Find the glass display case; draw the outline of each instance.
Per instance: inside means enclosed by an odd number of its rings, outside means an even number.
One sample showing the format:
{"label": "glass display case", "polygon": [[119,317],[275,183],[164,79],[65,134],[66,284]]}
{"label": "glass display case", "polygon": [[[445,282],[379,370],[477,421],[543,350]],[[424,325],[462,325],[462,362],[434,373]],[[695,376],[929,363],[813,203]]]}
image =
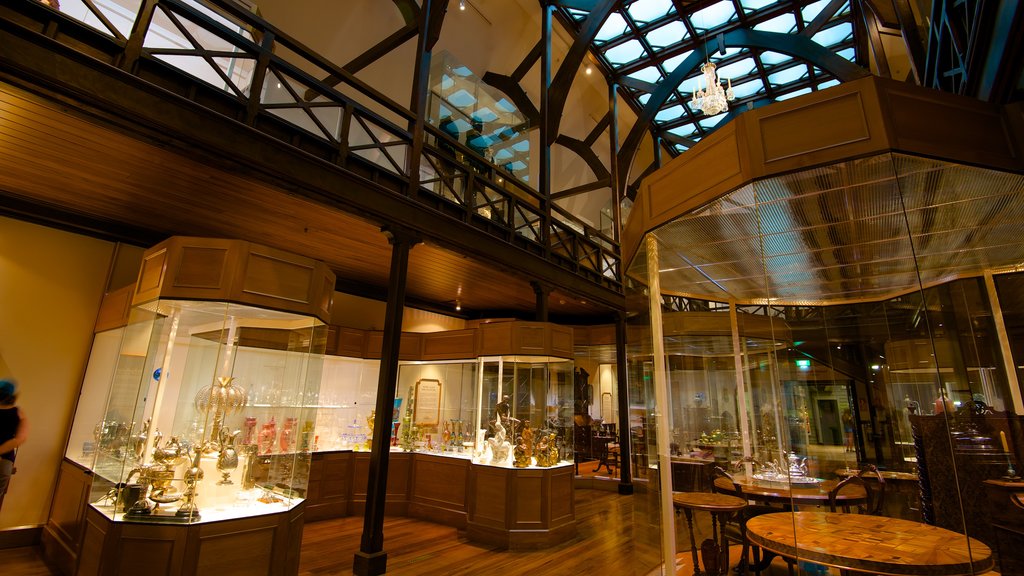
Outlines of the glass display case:
{"label": "glass display case", "polygon": [[555,357],[514,355],[482,357],[478,359],[440,362],[407,362],[400,365],[392,438],[393,450],[415,451],[471,458],[474,463],[506,467],[547,467],[572,462],[573,361]]}
{"label": "glass display case", "polygon": [[225,302],[159,299],[134,307],[120,337],[103,409],[92,423],[92,439],[81,440],[84,412],[80,407],[67,457],[90,466],[95,476],[89,501],[92,507],[112,520],[190,523],[243,517],[290,510],[304,499],[316,429],[326,325],[314,317]]}
{"label": "glass display case", "polygon": [[[494,465],[511,465],[517,467],[539,466],[546,467],[572,462],[573,458],[572,438],[574,377],[572,361],[553,357],[516,355],[480,358],[480,404],[476,461]],[[512,444],[509,454],[503,457],[503,441]]]}
{"label": "glass display case", "polygon": [[314,436],[314,450],[319,452],[346,450],[369,451],[380,368],[380,360],[327,355],[323,359],[321,384]]}

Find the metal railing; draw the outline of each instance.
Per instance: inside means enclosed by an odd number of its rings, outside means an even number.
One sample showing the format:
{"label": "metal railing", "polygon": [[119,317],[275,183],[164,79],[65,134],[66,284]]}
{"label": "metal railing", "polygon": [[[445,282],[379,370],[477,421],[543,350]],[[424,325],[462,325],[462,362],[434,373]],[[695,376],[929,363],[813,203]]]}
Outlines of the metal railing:
{"label": "metal railing", "polygon": [[[108,62],[139,78],[167,86],[167,74],[189,76],[188,89],[178,91],[200,105],[367,178],[394,193],[401,194],[515,244],[606,287],[622,292],[618,243],[571,215],[501,169],[429,125],[420,159],[417,191],[410,186],[413,113],[234,2],[223,0],[135,0],[139,9],[132,15],[121,0],[63,0],[60,13],[51,13],[46,35],[77,38],[65,46],[95,57],[96,49],[82,39],[91,36]],[[30,12],[51,11],[32,0],[12,0]]]}

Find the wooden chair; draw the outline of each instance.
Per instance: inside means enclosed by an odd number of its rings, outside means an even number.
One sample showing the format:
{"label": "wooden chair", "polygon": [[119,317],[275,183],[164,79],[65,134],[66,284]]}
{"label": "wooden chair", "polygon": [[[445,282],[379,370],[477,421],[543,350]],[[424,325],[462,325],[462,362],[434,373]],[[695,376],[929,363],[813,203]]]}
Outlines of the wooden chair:
{"label": "wooden chair", "polygon": [[[851,475],[839,482],[828,493],[830,510],[835,513],[838,507],[837,498],[841,491],[848,486],[855,484],[863,488],[867,496],[866,502],[857,506],[861,514],[881,515],[885,493],[885,479],[875,465],[868,465],[855,475]],[[850,506],[844,504],[841,509],[845,512],[850,512]],[[868,478],[873,479],[869,483]]]}
{"label": "wooden chair", "polygon": [[[761,547],[751,545],[746,537],[746,522],[751,518],[760,514],[780,511],[767,506],[747,503],[749,505],[724,525],[724,532],[727,540],[735,542],[742,546],[739,562],[737,568],[738,574],[746,574],[749,567],[753,566],[756,575],[761,573]],[[727,493],[746,499],[741,486],[736,482],[731,474],[719,466],[713,466],[711,474],[711,486],[712,492]],[[733,486],[730,490],[719,486],[718,480],[723,479]],[[751,552],[753,556],[753,563],[748,559]]]}

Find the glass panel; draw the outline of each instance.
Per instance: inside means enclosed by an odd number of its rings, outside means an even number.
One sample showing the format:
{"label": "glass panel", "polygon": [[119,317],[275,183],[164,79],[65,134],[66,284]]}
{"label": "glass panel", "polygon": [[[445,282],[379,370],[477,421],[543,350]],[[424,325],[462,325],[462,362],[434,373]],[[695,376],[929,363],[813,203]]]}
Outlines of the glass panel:
{"label": "glass panel", "polygon": [[796,31],[796,19],[794,15],[790,13],[786,13],[766,21],[760,22],[753,27],[754,30],[779,33],[792,33]]}
{"label": "glass panel", "polygon": [[626,42],[610,48],[603,53],[605,57],[612,65],[619,65],[631,62],[643,56],[645,52],[641,44],[638,40],[630,40]]}
{"label": "glass panel", "polygon": [[628,25],[622,15],[617,11],[611,13],[595,37],[595,41],[601,43],[611,40],[620,36],[628,30]]}
{"label": "glass panel", "polygon": [[681,42],[689,38],[689,32],[682,21],[676,20],[645,33],[645,37],[652,47],[656,48],[661,48]]}
{"label": "glass panel", "polygon": [[703,32],[710,30],[723,25],[737,17],[732,0],[723,0],[719,2],[691,14],[690,21],[696,30]]}
{"label": "glass panel", "polygon": [[673,10],[673,4],[672,0],[637,0],[628,6],[628,13],[638,23],[651,21],[665,16]]}
{"label": "glass panel", "polygon": [[401,415],[393,442],[403,450],[470,457],[474,452],[477,415],[478,362],[470,360],[446,362],[426,362],[402,363],[399,367],[397,396],[395,401]]}
{"label": "glass panel", "polygon": [[656,66],[650,66],[627,75],[628,77],[647,82],[656,83],[662,79],[661,71]]}
{"label": "glass panel", "polygon": [[302,501],[306,492],[311,452],[316,442],[315,427],[321,373],[319,360],[326,340],[326,327],[317,320],[292,314],[226,303],[165,300],[134,307],[121,340],[105,411],[95,430],[96,460],[91,502],[96,509],[115,520],[178,522],[214,521],[288,510]]}
{"label": "glass panel", "polygon": [[[662,385],[671,410],[649,410],[648,434],[669,425],[671,441],[657,453],[675,465],[697,461],[731,470],[732,479],[714,483],[717,490],[735,492],[738,483],[748,504],[747,533],[765,535],[766,513],[789,505],[792,516],[778,519],[778,544],[795,550],[791,557],[804,573],[832,573],[833,553],[807,526],[827,521],[829,532],[857,529],[857,514],[874,514],[871,531],[888,534],[878,547],[895,546],[918,530],[945,538],[941,547],[959,562],[977,561],[978,570],[987,569],[1000,534],[991,521],[990,497],[1006,505],[1008,477],[1016,473],[1024,437],[1020,420],[1018,334],[1024,325],[1017,307],[1021,287],[1018,249],[1021,227],[1018,209],[1019,176],[888,154],[760,181],[679,217],[648,235],[628,274],[631,278],[660,286],[646,302],[628,300],[635,321],[629,348],[631,404],[641,405]],[[638,522],[660,522],[666,534],[683,536],[663,539],[661,553],[672,543],[689,552],[689,527],[677,526],[663,489],[659,508],[644,498],[636,499]],[[673,471],[673,490],[691,491],[697,484],[681,484]],[[856,474],[863,482],[839,483]],[[644,490],[658,490],[652,477]]]}

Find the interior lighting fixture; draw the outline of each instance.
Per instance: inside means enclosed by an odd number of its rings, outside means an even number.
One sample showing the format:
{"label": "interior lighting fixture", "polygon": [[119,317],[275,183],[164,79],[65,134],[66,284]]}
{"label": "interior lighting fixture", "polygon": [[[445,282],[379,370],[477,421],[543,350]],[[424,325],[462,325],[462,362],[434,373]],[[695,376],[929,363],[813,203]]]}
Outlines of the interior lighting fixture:
{"label": "interior lighting fixture", "polygon": [[457,311],[461,311],[461,302],[458,300],[456,300],[455,306],[455,310]]}
{"label": "interior lighting fixture", "polygon": [[590,64],[587,64],[585,68],[585,74],[587,75],[591,75],[592,73],[592,68]]}
{"label": "interior lighting fixture", "polygon": [[727,88],[724,88],[716,70],[716,65],[708,60],[700,67],[703,75],[703,84],[708,87],[702,90],[700,78],[698,81],[698,87],[692,96],[691,105],[700,110],[707,116],[714,116],[728,110],[728,102],[735,99],[734,93],[731,83],[731,79],[727,79]]}
{"label": "interior lighting fixture", "polygon": [[460,12],[461,11],[465,11],[466,7],[465,2],[465,0],[460,0],[459,5]]}

